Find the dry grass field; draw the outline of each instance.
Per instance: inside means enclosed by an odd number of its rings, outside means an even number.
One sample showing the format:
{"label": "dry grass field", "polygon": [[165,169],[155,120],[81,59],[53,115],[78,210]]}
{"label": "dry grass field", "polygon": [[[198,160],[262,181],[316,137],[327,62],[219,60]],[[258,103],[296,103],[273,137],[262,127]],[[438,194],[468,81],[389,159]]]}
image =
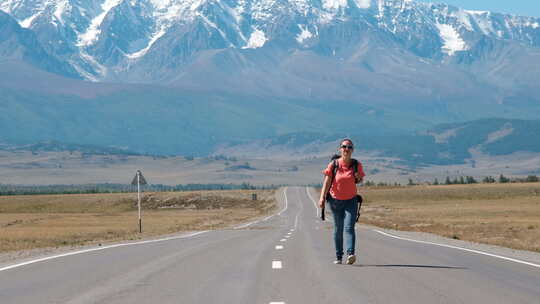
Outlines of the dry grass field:
{"label": "dry grass field", "polygon": [[[251,190],[247,191],[237,190],[233,191],[213,191],[144,193],[142,203],[143,234],[138,233],[137,195],[132,193],[124,194],[41,195],[29,196],[0,196],[0,252],[5,252],[38,248],[83,245],[122,240],[130,240],[183,231],[216,229],[226,227],[258,217],[273,211],[276,207],[274,191]],[[255,202],[251,199],[254,192],[259,197]]]}
{"label": "dry grass field", "polygon": [[[37,195],[33,196],[0,196],[0,252],[4,252],[49,247],[72,246],[143,238],[182,231],[204,230],[228,227],[272,212],[276,208],[274,191],[239,191],[210,191],[163,193],[145,193],[143,197],[143,235],[138,233],[136,194]],[[392,188],[370,187],[360,188],[365,200],[362,210],[361,223],[402,230],[429,232],[452,238],[540,252],[540,183],[523,184],[494,184],[396,187]],[[255,201],[250,200],[252,193],[257,193],[259,199]]]}
{"label": "dry grass field", "polygon": [[467,185],[419,186],[388,188],[362,188],[360,192],[364,195],[365,200],[362,210],[361,223],[400,230],[428,232],[452,238],[540,252],[540,183],[527,183],[523,184],[489,184]]}

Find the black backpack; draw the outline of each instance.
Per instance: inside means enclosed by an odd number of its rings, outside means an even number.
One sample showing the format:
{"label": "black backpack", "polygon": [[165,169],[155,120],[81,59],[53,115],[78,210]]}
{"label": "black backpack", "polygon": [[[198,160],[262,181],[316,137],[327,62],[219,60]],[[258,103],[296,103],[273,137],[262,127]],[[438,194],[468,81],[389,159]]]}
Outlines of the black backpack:
{"label": "black backpack", "polygon": [[[339,167],[339,163],[338,160],[340,157],[339,155],[334,155],[331,159],[333,163],[333,173],[329,189],[326,195],[327,201],[330,195],[330,189],[332,186],[334,179],[335,176]],[[360,215],[360,210],[362,205],[363,199],[362,195],[357,194],[358,207],[357,211],[356,222],[358,222]],[[354,169],[355,176],[358,171],[358,161],[354,158],[350,160],[352,160],[352,164]],[[324,209],[324,207],[321,213],[321,219],[325,221]],[[355,183],[359,182],[357,178],[355,177]]]}

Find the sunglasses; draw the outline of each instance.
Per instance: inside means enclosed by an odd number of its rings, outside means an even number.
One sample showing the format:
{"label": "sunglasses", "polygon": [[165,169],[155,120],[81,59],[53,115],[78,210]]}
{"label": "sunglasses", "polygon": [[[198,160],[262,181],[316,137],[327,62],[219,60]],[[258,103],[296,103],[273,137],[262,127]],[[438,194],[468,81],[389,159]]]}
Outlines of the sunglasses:
{"label": "sunglasses", "polygon": [[353,150],[351,149],[355,148],[351,145],[341,145],[340,148],[347,149]]}

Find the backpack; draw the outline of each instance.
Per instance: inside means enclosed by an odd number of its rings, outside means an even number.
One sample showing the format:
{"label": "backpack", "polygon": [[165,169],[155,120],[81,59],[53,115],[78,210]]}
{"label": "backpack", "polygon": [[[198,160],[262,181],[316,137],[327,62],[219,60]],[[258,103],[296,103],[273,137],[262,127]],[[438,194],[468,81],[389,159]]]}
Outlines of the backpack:
{"label": "backpack", "polygon": [[[333,164],[333,173],[329,189],[327,194],[326,197],[328,199],[330,195],[330,189],[332,186],[334,179],[335,176],[339,167],[339,164],[338,159],[341,157],[338,155],[334,155],[331,160],[332,160]],[[358,222],[360,215],[360,210],[362,205],[363,199],[362,195],[357,194],[357,198],[358,206],[357,211],[356,222]],[[353,158],[352,161],[352,165],[354,170],[355,178],[355,183],[359,183],[358,178],[356,178],[356,174],[358,171],[358,162],[357,160]],[[324,209],[321,215],[322,220],[324,220]]]}

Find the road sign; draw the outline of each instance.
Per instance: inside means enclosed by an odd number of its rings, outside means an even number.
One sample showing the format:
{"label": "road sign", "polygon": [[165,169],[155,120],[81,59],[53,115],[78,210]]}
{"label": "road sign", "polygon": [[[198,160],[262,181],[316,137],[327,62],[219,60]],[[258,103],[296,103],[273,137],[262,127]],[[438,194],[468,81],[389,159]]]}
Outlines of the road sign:
{"label": "road sign", "polygon": [[[137,184],[143,185],[147,185],[147,182],[142,174],[143,173],[139,170],[138,170],[131,183],[133,185],[139,185]],[[139,181],[138,179],[139,176]]]}
{"label": "road sign", "polygon": [[142,174],[141,170],[137,170],[136,174],[131,184],[133,185],[137,185],[138,206],[139,224],[139,232],[142,233],[142,227],[141,208],[140,187],[140,185],[145,185],[148,183],[147,182]]}

